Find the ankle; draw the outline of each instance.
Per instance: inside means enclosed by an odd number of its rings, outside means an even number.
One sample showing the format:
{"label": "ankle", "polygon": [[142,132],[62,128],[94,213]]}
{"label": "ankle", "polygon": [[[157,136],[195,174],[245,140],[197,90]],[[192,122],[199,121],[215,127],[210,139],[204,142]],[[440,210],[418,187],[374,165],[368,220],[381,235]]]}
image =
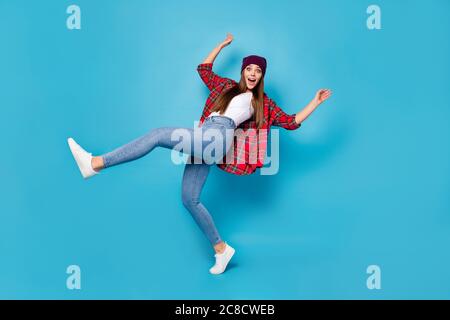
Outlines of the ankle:
{"label": "ankle", "polygon": [[94,156],[96,157],[92,157],[91,161],[91,165],[93,169],[94,170],[98,172],[99,171],[102,169],[103,169],[104,166],[102,157],[98,156]]}
{"label": "ankle", "polygon": [[214,247],[215,251],[220,254],[224,252],[226,248],[226,246],[225,242],[221,242],[217,244]]}

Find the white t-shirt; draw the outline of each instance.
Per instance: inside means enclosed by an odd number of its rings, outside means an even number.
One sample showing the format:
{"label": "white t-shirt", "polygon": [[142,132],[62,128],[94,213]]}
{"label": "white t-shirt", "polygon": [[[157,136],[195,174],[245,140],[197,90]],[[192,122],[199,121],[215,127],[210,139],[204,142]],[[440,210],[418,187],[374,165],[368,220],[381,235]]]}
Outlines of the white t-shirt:
{"label": "white t-shirt", "polygon": [[[253,94],[252,92],[246,92],[240,94],[233,97],[228,106],[226,110],[222,116],[226,116],[233,119],[237,127],[243,122],[252,117],[254,110],[251,101]],[[212,112],[209,116],[222,115],[218,112]]]}

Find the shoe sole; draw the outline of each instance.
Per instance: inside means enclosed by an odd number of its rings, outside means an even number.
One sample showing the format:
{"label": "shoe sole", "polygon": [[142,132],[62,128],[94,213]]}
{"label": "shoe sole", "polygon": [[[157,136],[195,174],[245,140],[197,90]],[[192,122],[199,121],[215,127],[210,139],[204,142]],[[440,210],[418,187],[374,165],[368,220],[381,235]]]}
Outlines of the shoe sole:
{"label": "shoe sole", "polygon": [[[74,159],[81,174],[84,179],[86,179],[90,177],[89,174],[84,174],[81,168],[81,164],[78,161],[76,155],[75,157],[76,149],[78,148],[82,149],[82,147],[77,144],[73,138],[68,138],[67,143],[68,141],[69,148]],[[87,152],[86,150],[85,152]]]}

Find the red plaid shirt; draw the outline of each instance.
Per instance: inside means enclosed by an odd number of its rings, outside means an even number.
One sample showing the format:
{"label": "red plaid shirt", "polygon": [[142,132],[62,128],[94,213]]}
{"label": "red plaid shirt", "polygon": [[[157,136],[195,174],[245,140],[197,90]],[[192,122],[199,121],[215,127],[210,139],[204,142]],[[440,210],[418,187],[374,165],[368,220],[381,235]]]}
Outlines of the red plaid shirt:
{"label": "red plaid shirt", "polygon": [[[277,104],[264,93],[264,119],[262,129],[257,129],[255,120],[249,119],[240,124],[236,129],[234,145],[229,151],[234,153],[232,156],[233,161],[226,161],[226,155],[222,162],[217,164],[219,168],[227,172],[239,175],[246,175],[254,173],[256,169],[263,166],[267,147],[268,132],[272,125],[282,127],[288,130],[293,130],[297,129],[302,125],[295,122],[295,114],[289,115],[284,112]],[[238,84],[237,82],[231,79],[220,77],[212,71],[213,63],[201,63],[197,68],[199,75],[210,91],[201,116],[199,126],[203,123],[205,119],[209,116],[216,100],[222,91]]]}

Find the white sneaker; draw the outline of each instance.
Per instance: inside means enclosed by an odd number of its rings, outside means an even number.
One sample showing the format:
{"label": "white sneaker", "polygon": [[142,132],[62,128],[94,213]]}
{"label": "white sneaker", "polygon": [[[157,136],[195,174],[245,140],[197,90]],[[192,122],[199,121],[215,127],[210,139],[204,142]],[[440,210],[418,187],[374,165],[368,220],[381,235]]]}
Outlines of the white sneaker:
{"label": "white sneaker", "polygon": [[73,156],[84,179],[86,179],[94,175],[98,174],[100,173],[96,171],[92,168],[91,161],[92,157],[92,153],[89,153],[83,149],[80,145],[77,144],[73,138],[68,138],[68,143]]}
{"label": "white sneaker", "polygon": [[215,274],[220,274],[224,272],[229,262],[233,256],[235,252],[235,249],[230,246],[225,242],[226,246],[226,247],[223,253],[217,253],[215,254],[216,262],[214,266],[209,269],[210,273]]}

